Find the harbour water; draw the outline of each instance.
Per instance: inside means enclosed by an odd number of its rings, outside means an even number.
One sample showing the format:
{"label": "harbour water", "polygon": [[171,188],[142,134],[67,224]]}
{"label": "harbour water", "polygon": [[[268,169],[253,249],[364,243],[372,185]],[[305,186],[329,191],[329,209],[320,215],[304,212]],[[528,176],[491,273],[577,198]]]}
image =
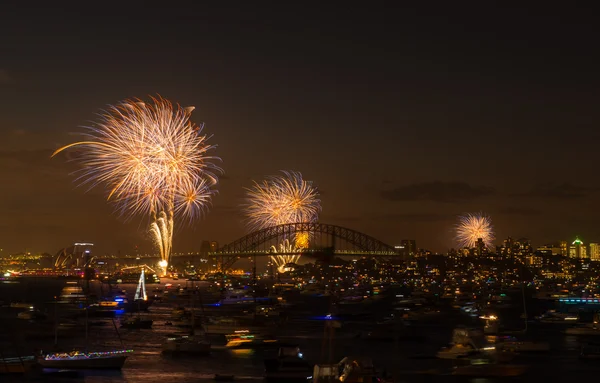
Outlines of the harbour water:
{"label": "harbour water", "polygon": [[[272,356],[276,350],[233,350],[225,348],[225,338],[221,335],[212,335],[213,351],[209,357],[169,357],[161,353],[161,345],[167,335],[174,329],[166,324],[170,315],[169,306],[162,308],[158,305],[151,308],[149,315],[155,320],[152,330],[130,330],[120,329],[117,335],[112,319],[95,319],[89,329],[89,347],[120,349],[122,343],[125,348],[134,350],[121,372],[87,372],[75,380],[90,382],[156,383],[175,382],[182,383],[212,381],[215,374],[234,375],[237,381],[244,382],[263,381],[264,359]],[[307,360],[315,363],[336,362],[345,356],[369,356],[378,370],[392,376],[396,382],[445,381],[471,381],[454,377],[443,377],[429,373],[450,368],[454,361],[435,359],[435,352],[449,342],[453,328],[459,325],[474,325],[475,320],[455,311],[435,313],[412,324],[411,333],[423,335],[423,340],[400,340],[382,341],[363,339],[356,335],[360,330],[360,325],[342,323],[342,328],[337,329],[332,342],[324,341],[324,321],[292,319],[281,327],[272,329],[282,341],[298,344]],[[546,340],[551,344],[551,352],[519,356],[516,363],[529,365],[529,372],[517,381],[555,381],[559,379],[593,379],[600,370],[600,363],[581,361],[579,357],[583,338],[565,335],[557,328],[529,324],[527,337]],[[16,319],[15,309],[5,307],[1,309],[3,325],[1,332],[3,350],[10,349],[25,354],[51,346],[54,341],[51,327],[38,327],[42,334],[37,338],[24,336],[36,328],[36,324]],[[1,284],[0,295],[5,299],[29,301],[52,315],[52,305],[46,305],[60,290],[62,282],[41,279],[14,284]],[[78,335],[57,339],[66,348],[83,342],[80,329],[72,329]],[[122,286],[131,292],[135,291],[135,286]],[[476,379],[477,382],[494,381],[494,379]],[[328,351],[330,343],[332,347],[331,357]]]}

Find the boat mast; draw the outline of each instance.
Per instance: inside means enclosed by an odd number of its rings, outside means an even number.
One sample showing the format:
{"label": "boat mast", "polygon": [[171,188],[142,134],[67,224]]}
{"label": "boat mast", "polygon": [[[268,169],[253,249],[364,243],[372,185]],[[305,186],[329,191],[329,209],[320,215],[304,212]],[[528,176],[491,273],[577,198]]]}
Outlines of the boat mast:
{"label": "boat mast", "polygon": [[143,299],[144,301],[147,300],[147,295],[145,285],[145,273],[144,268],[142,268],[140,277],[134,298],[134,300],[138,300]]}
{"label": "boat mast", "polygon": [[86,305],[85,312],[85,345],[84,350],[87,354],[88,350],[88,332],[89,334],[88,327],[88,311],[89,309]]}
{"label": "boat mast", "polygon": [[55,295],[54,300],[55,298],[54,305],[54,348],[57,349],[58,339],[58,316],[57,312],[58,306],[57,307],[58,301],[57,303],[57,298]]}
{"label": "boat mast", "polygon": [[524,312],[523,315],[525,323],[524,333],[525,332],[527,332],[528,328],[528,320],[526,303],[525,288],[525,283],[523,269],[523,264],[521,261],[521,277],[522,281],[521,285],[523,302],[523,308]]}
{"label": "boat mast", "polygon": [[194,335],[195,335],[195,319],[194,304],[195,290],[194,285],[194,281],[192,281],[192,285],[191,304],[191,334]]}

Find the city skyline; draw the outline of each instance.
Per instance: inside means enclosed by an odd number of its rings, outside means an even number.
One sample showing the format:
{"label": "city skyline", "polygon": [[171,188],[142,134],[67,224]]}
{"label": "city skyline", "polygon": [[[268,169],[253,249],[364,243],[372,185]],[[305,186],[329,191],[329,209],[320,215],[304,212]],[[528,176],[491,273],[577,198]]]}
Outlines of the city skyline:
{"label": "city skyline", "polygon": [[218,143],[225,173],[210,213],[199,224],[176,231],[176,252],[198,249],[202,240],[233,241],[246,233],[241,208],[245,187],[283,169],[299,171],[319,187],[323,208],[319,221],[358,230],[393,245],[408,237],[432,251],[443,252],[454,245],[453,230],[457,215],[482,210],[492,218],[498,239],[527,237],[538,245],[578,237],[587,243],[600,241],[600,226],[592,213],[600,208],[597,196],[600,184],[593,176],[596,164],[594,146],[600,114],[595,108],[598,59],[592,49],[592,13],[582,8],[548,8],[520,13],[484,5],[466,11],[455,8],[340,9],[331,5],[297,8],[276,7],[259,12],[248,4],[233,7],[190,4],[182,14],[180,6],[142,7],[124,4],[119,12],[98,8],[93,13],[73,6],[45,5],[34,9],[11,3],[0,18],[5,56],[0,59],[0,169],[4,218],[0,228],[0,248],[13,253],[25,248],[53,252],[75,241],[88,240],[98,244],[100,253],[152,247],[143,221],[123,221],[109,211],[102,191],[85,192],[72,183],[73,164],[49,159],[52,151],[74,140],[72,136],[104,107],[126,98],[160,94],[183,105],[195,105],[194,123],[206,123],[205,130]]}

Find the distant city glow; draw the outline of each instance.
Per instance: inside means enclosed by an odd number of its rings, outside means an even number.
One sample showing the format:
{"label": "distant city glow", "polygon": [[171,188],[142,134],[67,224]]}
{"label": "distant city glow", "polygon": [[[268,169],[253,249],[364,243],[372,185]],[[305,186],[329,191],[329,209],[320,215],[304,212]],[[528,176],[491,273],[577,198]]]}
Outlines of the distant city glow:
{"label": "distant city glow", "polygon": [[102,113],[99,120],[94,126],[86,128],[85,139],[65,146],[55,151],[52,156],[72,147],[84,147],[75,155],[82,168],[77,175],[77,180],[90,189],[102,184],[108,191],[108,200],[115,203],[117,211],[128,218],[139,214],[148,215],[153,219],[149,231],[160,253],[161,259],[168,264],[171,256],[174,218],[180,217],[191,222],[204,212],[216,191],[214,188],[218,181],[216,174],[222,171],[213,162],[219,158],[206,155],[214,146],[207,143],[209,137],[202,134],[202,127],[189,121],[193,107],[183,108],[159,97],[152,99],[152,103],[147,104],[139,100],[126,100]]}
{"label": "distant city glow", "polygon": [[491,248],[493,247],[493,242],[495,238],[494,231],[491,221],[491,218],[482,213],[468,214],[459,216],[456,228],[456,241],[460,247],[475,248],[479,238],[481,238],[486,247]]}

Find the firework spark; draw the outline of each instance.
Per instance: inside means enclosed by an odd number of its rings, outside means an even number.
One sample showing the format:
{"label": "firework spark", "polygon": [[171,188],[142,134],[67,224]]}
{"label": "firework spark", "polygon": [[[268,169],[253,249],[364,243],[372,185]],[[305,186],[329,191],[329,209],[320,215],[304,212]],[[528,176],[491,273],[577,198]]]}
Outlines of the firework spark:
{"label": "firework spark", "polygon": [[275,245],[271,246],[271,252],[276,254],[270,256],[273,263],[277,266],[277,271],[280,273],[284,273],[286,270],[286,265],[292,263],[294,264],[298,262],[301,256],[300,251],[301,249],[297,247],[292,245],[288,239],[285,239],[279,246],[279,250]]}
{"label": "firework spark", "polygon": [[247,193],[245,208],[248,224],[250,230],[259,230],[269,227],[289,223],[312,222],[316,221],[321,210],[319,194],[312,182],[303,180],[301,172],[282,171],[283,175],[269,177],[261,183],[254,182],[254,187],[246,189]]}
{"label": "firework spark", "polygon": [[482,239],[487,248],[492,248],[494,239],[495,239],[493,228],[490,217],[482,213],[478,213],[472,214],[470,213],[465,215],[459,216],[458,223],[456,226],[456,240],[460,247],[465,247],[472,248],[476,246],[478,239]]}
{"label": "firework spark", "polygon": [[52,156],[72,147],[84,147],[77,157],[83,168],[77,173],[77,180],[90,189],[102,184],[108,191],[108,200],[114,203],[118,212],[128,218],[137,215],[149,215],[153,220],[149,231],[164,261],[169,263],[171,254],[174,218],[182,218],[192,221],[202,214],[216,191],[214,188],[218,181],[217,174],[222,170],[213,163],[219,158],[209,156],[208,152],[216,146],[207,143],[209,137],[202,134],[203,125],[198,126],[189,121],[193,107],[183,108],[159,97],[152,99],[152,103],[147,104],[138,100],[126,100],[102,113],[98,122],[91,127],[86,127],[85,139],[65,146],[55,151]]}
{"label": "firework spark", "polygon": [[[282,171],[283,175],[269,177],[261,183],[254,182],[254,188],[247,189],[247,196],[245,208],[249,230],[259,230],[278,225],[290,223],[316,222],[321,209],[318,190],[312,185],[312,182],[304,180],[301,173],[292,171]],[[309,233],[294,233],[294,244],[296,248],[308,248],[310,237]]]}

